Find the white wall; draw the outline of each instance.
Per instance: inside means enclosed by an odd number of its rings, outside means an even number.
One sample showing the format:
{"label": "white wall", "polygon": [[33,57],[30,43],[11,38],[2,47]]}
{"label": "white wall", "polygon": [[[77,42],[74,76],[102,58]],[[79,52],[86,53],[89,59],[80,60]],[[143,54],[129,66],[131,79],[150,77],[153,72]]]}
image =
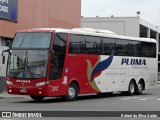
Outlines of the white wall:
{"label": "white wall", "polygon": [[131,36],[135,37],[139,37],[139,18],[137,17],[94,17],[88,18],[82,17],[81,20],[81,27],[88,28],[103,29],[112,31],[120,35]]}

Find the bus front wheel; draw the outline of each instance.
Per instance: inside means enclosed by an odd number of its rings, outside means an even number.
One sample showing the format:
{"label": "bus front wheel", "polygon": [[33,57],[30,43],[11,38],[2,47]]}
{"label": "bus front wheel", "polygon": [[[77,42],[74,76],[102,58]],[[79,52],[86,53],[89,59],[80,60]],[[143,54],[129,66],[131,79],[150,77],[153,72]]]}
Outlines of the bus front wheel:
{"label": "bus front wheel", "polygon": [[33,100],[38,101],[42,101],[44,98],[44,96],[30,96]]}
{"label": "bus front wheel", "polygon": [[78,88],[76,84],[72,83],[69,85],[69,86],[67,95],[63,97],[65,100],[70,101],[76,100],[78,96]]}

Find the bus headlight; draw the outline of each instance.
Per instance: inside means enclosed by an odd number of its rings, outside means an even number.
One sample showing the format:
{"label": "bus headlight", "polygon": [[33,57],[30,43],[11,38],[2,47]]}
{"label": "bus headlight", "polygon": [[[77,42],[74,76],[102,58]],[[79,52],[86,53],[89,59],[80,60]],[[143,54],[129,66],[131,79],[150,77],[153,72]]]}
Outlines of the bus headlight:
{"label": "bus headlight", "polygon": [[7,80],[6,83],[9,85],[13,85],[13,82]]}
{"label": "bus headlight", "polygon": [[47,84],[47,82],[45,80],[44,82],[40,82],[36,83],[36,86],[42,86]]}

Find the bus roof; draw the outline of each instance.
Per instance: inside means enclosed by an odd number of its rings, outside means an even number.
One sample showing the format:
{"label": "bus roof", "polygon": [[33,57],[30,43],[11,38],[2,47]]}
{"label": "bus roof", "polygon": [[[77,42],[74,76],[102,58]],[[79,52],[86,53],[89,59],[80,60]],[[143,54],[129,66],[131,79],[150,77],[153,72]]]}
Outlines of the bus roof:
{"label": "bus roof", "polygon": [[58,33],[60,32],[67,33],[78,34],[83,35],[98,36],[104,37],[115,38],[126,39],[130,40],[143,41],[148,42],[152,42],[156,43],[156,40],[151,38],[145,38],[133,37],[118,35],[115,33],[111,31],[107,30],[96,29],[88,28],[75,28],[71,29],[57,28],[33,28],[35,29],[30,29],[18,31],[21,32],[54,32]]}
{"label": "bus roof", "polygon": [[32,28],[34,29],[29,29],[17,31],[20,32],[63,32],[68,33],[68,29],[60,28]]}

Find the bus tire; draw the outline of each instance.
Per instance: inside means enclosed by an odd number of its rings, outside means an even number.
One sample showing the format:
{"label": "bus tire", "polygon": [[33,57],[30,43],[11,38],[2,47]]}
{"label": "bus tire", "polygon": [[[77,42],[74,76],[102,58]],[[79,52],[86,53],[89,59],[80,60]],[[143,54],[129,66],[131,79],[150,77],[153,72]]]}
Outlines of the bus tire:
{"label": "bus tire", "polygon": [[136,87],[136,94],[138,95],[142,94],[143,86],[143,84],[141,80]]}
{"label": "bus tire", "polygon": [[31,96],[33,95],[29,96],[34,100],[37,101],[41,101],[46,97],[42,96]]}
{"label": "bus tire", "polygon": [[68,101],[72,101],[77,99],[78,95],[78,88],[76,84],[72,83],[69,85],[68,91],[66,96],[64,96],[64,99]]}
{"label": "bus tire", "polygon": [[128,94],[130,95],[134,95],[136,91],[136,85],[134,81],[132,80],[131,80],[128,87]]}

